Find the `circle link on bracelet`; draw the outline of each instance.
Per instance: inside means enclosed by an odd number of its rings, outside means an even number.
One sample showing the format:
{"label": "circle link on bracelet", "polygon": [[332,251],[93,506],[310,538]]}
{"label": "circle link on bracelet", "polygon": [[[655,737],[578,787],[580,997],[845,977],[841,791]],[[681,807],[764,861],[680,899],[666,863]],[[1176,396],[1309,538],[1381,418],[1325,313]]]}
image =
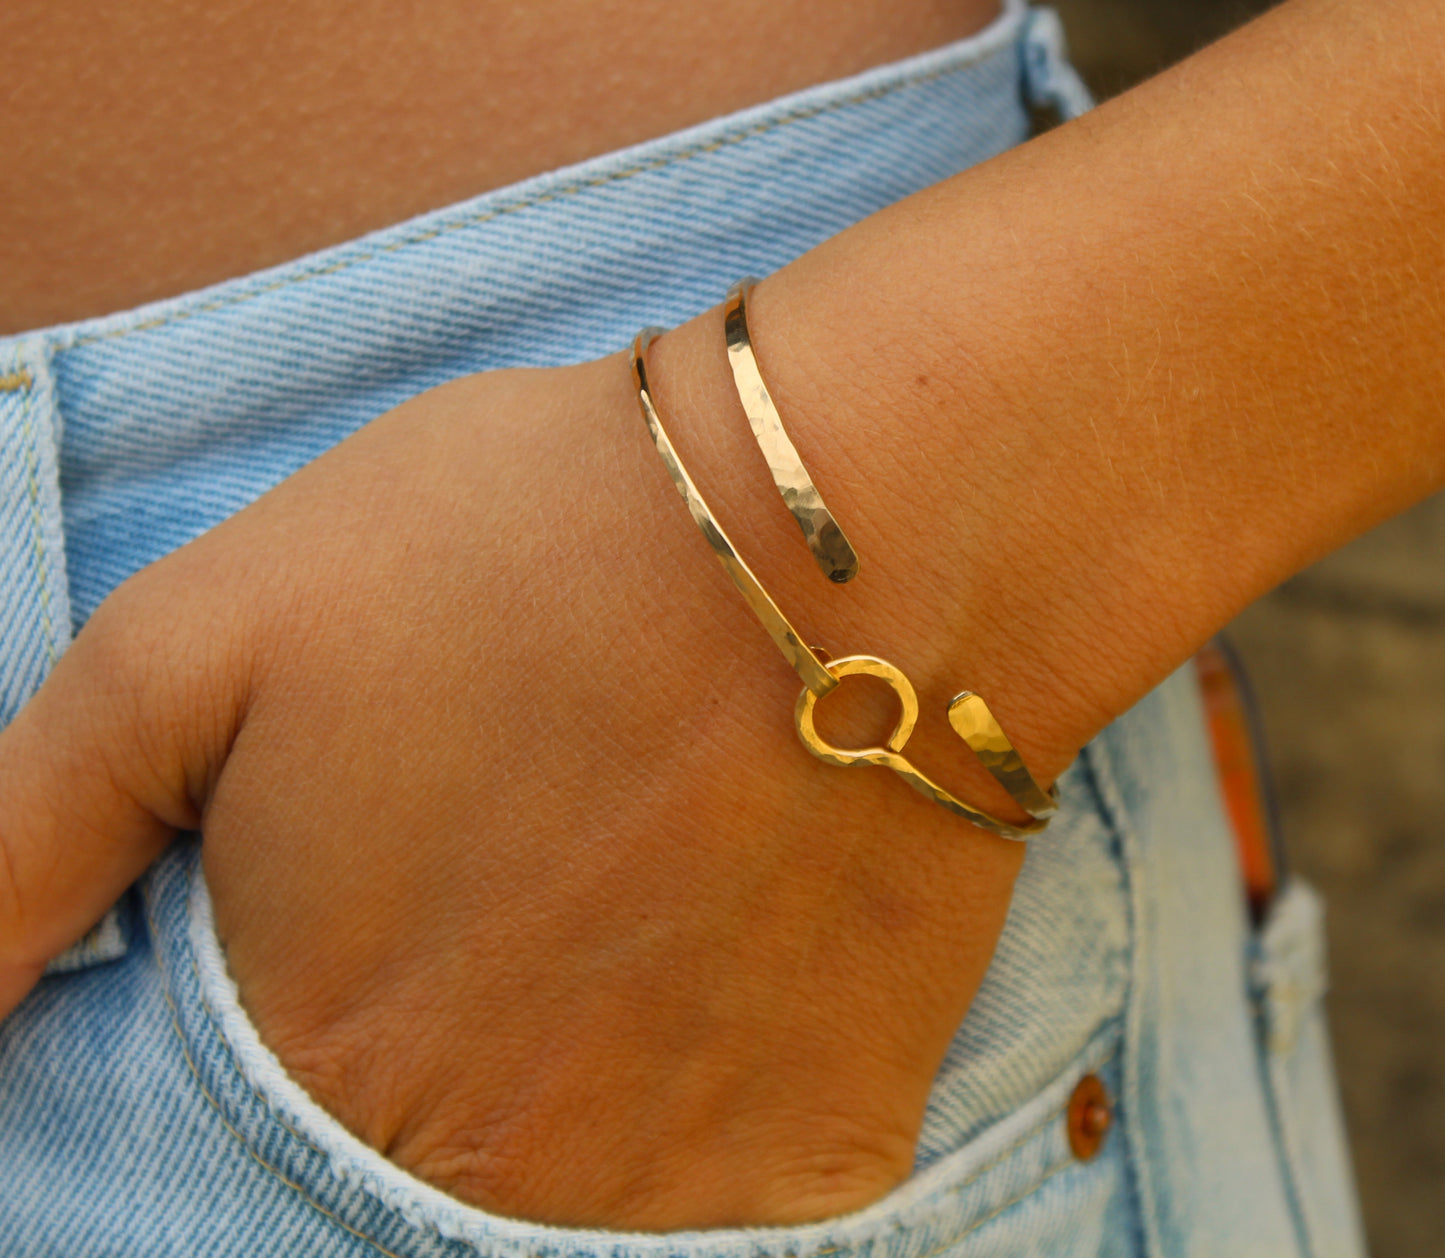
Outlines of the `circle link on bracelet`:
{"label": "circle link on bracelet", "polygon": [[[1033,820],[1012,824],[969,804],[937,784],[903,754],[920,715],[916,689],[899,667],[879,657],[860,653],[832,659],[824,650],[807,644],[738,553],[680,461],[658,413],[647,378],[647,350],[662,329],[648,328],[639,333],[632,346],[631,367],[642,413],[655,446],[675,486],[714,553],[756,617],[805,684],[794,708],[795,726],[802,744],[823,762],[841,767],[876,766],[888,768],[927,798],[981,828],[1007,839],[1026,839],[1042,832],[1057,807],[1056,794],[1039,786],[980,695],[966,690],[953,698],[948,707],[949,724],[989,772]],[[854,749],[838,748],[820,736],[813,721],[817,703],[848,677],[861,675],[882,679],[900,701],[900,716],[884,745]],[[761,392],[771,413],[766,429],[775,451],[786,445],[788,460],[768,457],[784,501],[790,501],[784,467],[808,480],[810,509],[825,516],[832,528],[823,530],[835,553],[848,556],[837,568],[857,570],[857,558],[824,508],[782,426],[754,364],[752,388]],[[744,312],[740,331],[735,311],[742,303],[729,300],[729,349],[748,340]],[[813,546],[821,568],[829,572],[826,556]]]}

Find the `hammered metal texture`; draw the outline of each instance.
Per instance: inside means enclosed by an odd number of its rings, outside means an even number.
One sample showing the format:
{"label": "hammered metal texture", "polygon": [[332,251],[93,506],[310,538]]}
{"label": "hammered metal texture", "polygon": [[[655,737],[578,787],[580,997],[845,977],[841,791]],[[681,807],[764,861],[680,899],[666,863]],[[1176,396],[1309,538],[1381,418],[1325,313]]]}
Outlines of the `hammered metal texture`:
{"label": "hammered metal texture", "polygon": [[[961,800],[936,783],[902,754],[920,714],[915,688],[900,668],[878,657],[861,653],[831,660],[823,649],[808,646],[738,553],[680,461],[658,413],[648,381],[646,350],[662,331],[649,327],[638,334],[632,347],[631,367],[641,412],[658,453],[698,527],[752,611],[805,684],[795,705],[795,727],[804,746],[822,761],[839,767],[874,766],[890,769],[927,798],[985,830],[1005,838],[1022,839],[1042,833],[1057,805],[1053,793],[1041,789],[979,695],[965,691],[954,699],[948,711],[951,725],[984,766],[1034,820],[1019,824],[1004,821]],[[884,746],[849,749],[834,746],[819,735],[814,724],[815,705],[848,676],[870,675],[887,683],[900,700],[901,715]]]}
{"label": "hammered metal texture", "polygon": [[752,346],[747,314],[747,299],[756,281],[750,277],[735,283],[728,293],[725,309],[725,331],[728,357],[740,401],[783,501],[794,517],[821,571],[833,582],[843,584],[858,575],[859,563],[856,553],[821,497],[784,427],[779,412],[764,381]]}

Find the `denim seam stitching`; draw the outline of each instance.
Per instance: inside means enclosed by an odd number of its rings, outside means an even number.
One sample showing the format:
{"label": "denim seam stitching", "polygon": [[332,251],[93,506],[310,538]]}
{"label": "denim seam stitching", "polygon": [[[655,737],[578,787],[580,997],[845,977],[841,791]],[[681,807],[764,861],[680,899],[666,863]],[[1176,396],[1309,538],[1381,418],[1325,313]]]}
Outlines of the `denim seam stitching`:
{"label": "denim seam stitching", "polygon": [[[962,1192],[998,1166],[1068,1112],[1070,1102],[1066,1101],[1052,1110],[981,1167],[976,1168],[967,1178],[949,1187],[935,1202],[937,1206]],[[1065,1162],[1044,1174],[1027,1189],[986,1216],[971,1223],[964,1231],[957,1233],[939,1248],[920,1256],[920,1258],[934,1258],[942,1249],[957,1242],[995,1217],[1003,1210],[1025,1199],[1066,1166],[1074,1163],[1076,1159],[1069,1157]],[[809,1252],[817,1258],[844,1252],[844,1247],[829,1246]],[[1106,1068],[1119,1053],[1116,1048],[1098,1062],[1093,1069],[1097,1071]],[[899,1231],[906,1225],[895,1219],[890,1230]],[[935,1221],[941,1216],[934,1209],[928,1221]]]}
{"label": "denim seam stitching", "polygon": [[[206,1086],[192,1058],[179,1022],[179,1015],[169,989],[169,968],[162,947],[156,946],[154,951],[162,978],[162,991],[167,1007],[169,1021],[189,1071],[200,1092],[216,1114],[223,1126],[255,1164],[293,1192],[301,1201],[342,1229],[369,1245],[385,1258],[402,1258],[395,1251],[385,1248],[380,1242],[352,1227],[334,1213],[313,1199],[305,1190],[263,1159],[229,1121],[219,1103]],[[148,887],[144,893],[147,923],[154,941],[160,939],[151,891]]]}
{"label": "denim seam stitching", "polygon": [[[1068,1109],[1066,1104],[1052,1110],[1037,1123],[965,1179],[951,1186],[935,1202],[940,1205],[974,1184],[986,1174],[1000,1165],[1059,1118]],[[970,1225],[964,1232],[955,1234],[938,1248],[919,1257],[931,1258],[991,1218],[991,1214]],[[817,1249],[804,1251],[816,1258],[822,1258],[852,1251],[852,1246],[828,1245]],[[890,1224],[890,1231],[896,1232],[904,1230],[906,1224],[896,1218]],[[935,1208],[924,1222],[935,1222],[941,1215]],[[1025,1192],[1025,1196],[1040,1186],[1048,1176],[1045,1176]],[[801,1258],[790,1251],[789,1258]]]}
{"label": "denim seam stitching", "polygon": [[[1067,1113],[1072,1099],[1055,1108],[989,1163],[978,1169],[968,1178],[950,1187],[944,1195],[937,1199],[938,1205],[962,1192]],[[1019,1203],[1042,1188],[1045,1183],[1061,1170],[1078,1161],[1070,1156],[1057,1166],[1049,1170],[1027,1188],[983,1218],[976,1220],[941,1246],[919,1257],[933,1258],[945,1248],[961,1240],[996,1217],[1003,1211]],[[1110,1064],[1118,1054],[1117,1048],[1110,1052],[1093,1067],[1094,1071],[1102,1070]],[[903,1223],[894,1221],[894,1231],[902,1229]],[[939,1215],[936,1209],[931,1218],[937,1219]]]}
{"label": "denim seam stitching", "polygon": [[199,991],[199,1004],[212,1030],[219,1040],[235,1074],[245,1083],[247,1088],[281,1127],[308,1149],[329,1163],[331,1159],[329,1154],[296,1129],[285,1116],[275,1108],[268,1097],[253,1086],[236,1056],[235,1051],[206,995],[206,985],[200,974],[193,950],[188,948],[188,961]]}
{"label": "denim seam stitching", "polygon": [[53,667],[58,659],[54,626],[50,606],[50,585],[49,566],[44,543],[40,506],[39,461],[31,415],[34,386],[34,377],[28,370],[15,373],[22,377],[20,411],[21,436],[25,452],[27,489],[29,498],[32,541],[38,576],[41,614],[48,664]]}
{"label": "denim seam stitching", "polygon": [[79,336],[69,343],[73,347],[122,338],[244,303],[270,293],[323,276],[335,274],[401,249],[579,193],[624,181],[730,147],[784,127],[930,83],[976,66],[1004,51],[1006,46],[980,52],[977,56],[920,75],[867,89],[839,99],[796,109],[778,117],[608,174],[580,180],[505,205],[431,228],[303,274],[284,277],[264,286],[113,331]]}
{"label": "denim seam stitching", "polygon": [[1261,1074],[1266,1109],[1273,1138],[1283,1192],[1298,1246],[1298,1258],[1317,1258],[1316,1230],[1312,1225],[1312,1211],[1307,1209],[1303,1185],[1299,1182],[1297,1150],[1299,1142],[1293,1138],[1294,1125],[1286,1108],[1285,1086],[1280,1076],[1284,1063],[1267,1045],[1260,1041],[1256,1027],[1256,1061]]}
{"label": "denim seam stitching", "polygon": [[1060,1161],[1048,1170],[1031,1186],[997,1207],[987,1215],[973,1223],[950,1239],[924,1254],[920,1258],[935,1258],[946,1250],[1022,1203],[1037,1192],[1056,1175],[1079,1163],[1071,1156]]}
{"label": "denim seam stitching", "polygon": [[[1138,1087],[1135,1047],[1139,970],[1142,964],[1141,927],[1138,899],[1140,889],[1136,873],[1137,840],[1121,790],[1115,782],[1108,754],[1098,738],[1087,744],[1082,750],[1100,809],[1114,833],[1120,855],[1119,866],[1127,891],[1125,901],[1129,931],[1130,961],[1125,996],[1124,1021],[1121,1043],[1121,1088],[1125,1109],[1132,1109]],[[1129,1134],[1125,1141],[1125,1166],[1137,1201],[1138,1230],[1143,1249],[1153,1258],[1159,1258],[1163,1251],[1158,1231],[1157,1203],[1146,1170],[1148,1157],[1141,1123],[1129,1123]]]}

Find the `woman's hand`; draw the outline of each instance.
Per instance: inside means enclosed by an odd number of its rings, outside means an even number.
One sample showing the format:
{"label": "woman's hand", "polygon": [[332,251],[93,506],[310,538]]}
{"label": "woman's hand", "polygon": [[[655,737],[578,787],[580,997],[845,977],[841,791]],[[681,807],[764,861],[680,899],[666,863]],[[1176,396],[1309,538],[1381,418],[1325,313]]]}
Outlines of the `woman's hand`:
{"label": "woman's hand", "polygon": [[[654,1228],[809,1219],[863,1205],[907,1174],[930,1082],[996,941],[1022,848],[975,832],[882,772],[838,773],[799,749],[788,717],[798,684],[713,563],[647,443],[621,360],[458,381],[383,417],[246,511],[117,590],[0,743],[0,1009],[19,999],[50,956],[83,931],[178,827],[202,826],[218,921],[244,1001],[283,1063],[354,1131],[424,1178],[498,1211],[550,1221]],[[905,667],[934,726],[915,739],[923,766],[966,799],[1001,804],[941,721],[945,701],[965,685],[984,694],[1041,781],[1247,602],[1312,559],[1445,483],[1442,434],[1441,9],[1429,0],[1296,0],[1180,67],[1070,125],[851,228],[759,288],[752,324],[766,375],[804,459],[861,553],[862,576],[839,592],[820,582],[775,494],[731,393],[716,313],[664,338],[651,361],[684,460],[767,587],[832,654],[870,651]],[[862,682],[829,698],[823,733],[841,746],[876,740],[881,716]]]}
{"label": "woman's hand", "polygon": [[[907,1175],[932,1075],[987,966],[1023,848],[978,832],[880,772],[841,773],[807,756],[790,727],[798,683],[710,557],[649,443],[622,358],[576,368],[470,377],[417,398],[369,426],[228,522],[128,581],[105,604],[0,743],[0,926],[9,1005],[181,827],[203,829],[205,865],[230,966],[263,1038],[306,1089],[355,1133],[425,1180],[502,1213],[561,1223],[652,1228],[803,1220],[851,1210]],[[802,618],[827,626],[832,601],[758,463],[735,474],[758,493],[750,512],[778,517],[780,553],[755,556]],[[712,399],[729,402],[719,328],[683,332],[659,374],[664,405],[689,387],[685,345],[697,341]],[[941,778],[957,782],[966,755],[940,720]],[[866,711],[840,716],[834,737],[865,737]],[[738,507],[741,493],[716,466],[705,482]],[[708,465],[704,434],[682,432],[680,443]],[[738,520],[755,546],[767,528]]]}

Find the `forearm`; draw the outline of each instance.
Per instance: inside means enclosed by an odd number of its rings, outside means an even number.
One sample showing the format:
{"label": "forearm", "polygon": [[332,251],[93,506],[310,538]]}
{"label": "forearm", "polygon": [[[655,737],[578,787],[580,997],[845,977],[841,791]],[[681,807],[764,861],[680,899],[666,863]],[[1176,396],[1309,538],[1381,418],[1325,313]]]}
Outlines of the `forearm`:
{"label": "forearm", "polygon": [[1428,493],[1445,477],[1444,345],[1445,17],[1435,5],[1404,0],[1396,4],[1294,3],[1075,124],[882,213],[781,272],[757,292],[753,324],[764,370],[802,454],[863,556],[863,576],[840,593],[822,587],[798,547],[739,414],[717,412],[730,390],[715,317],[663,344],[662,380],[679,380],[672,401],[727,523],[831,649],[894,651],[923,683],[985,692],[1046,772],[1172,668],[1239,608],[1312,559]]}

